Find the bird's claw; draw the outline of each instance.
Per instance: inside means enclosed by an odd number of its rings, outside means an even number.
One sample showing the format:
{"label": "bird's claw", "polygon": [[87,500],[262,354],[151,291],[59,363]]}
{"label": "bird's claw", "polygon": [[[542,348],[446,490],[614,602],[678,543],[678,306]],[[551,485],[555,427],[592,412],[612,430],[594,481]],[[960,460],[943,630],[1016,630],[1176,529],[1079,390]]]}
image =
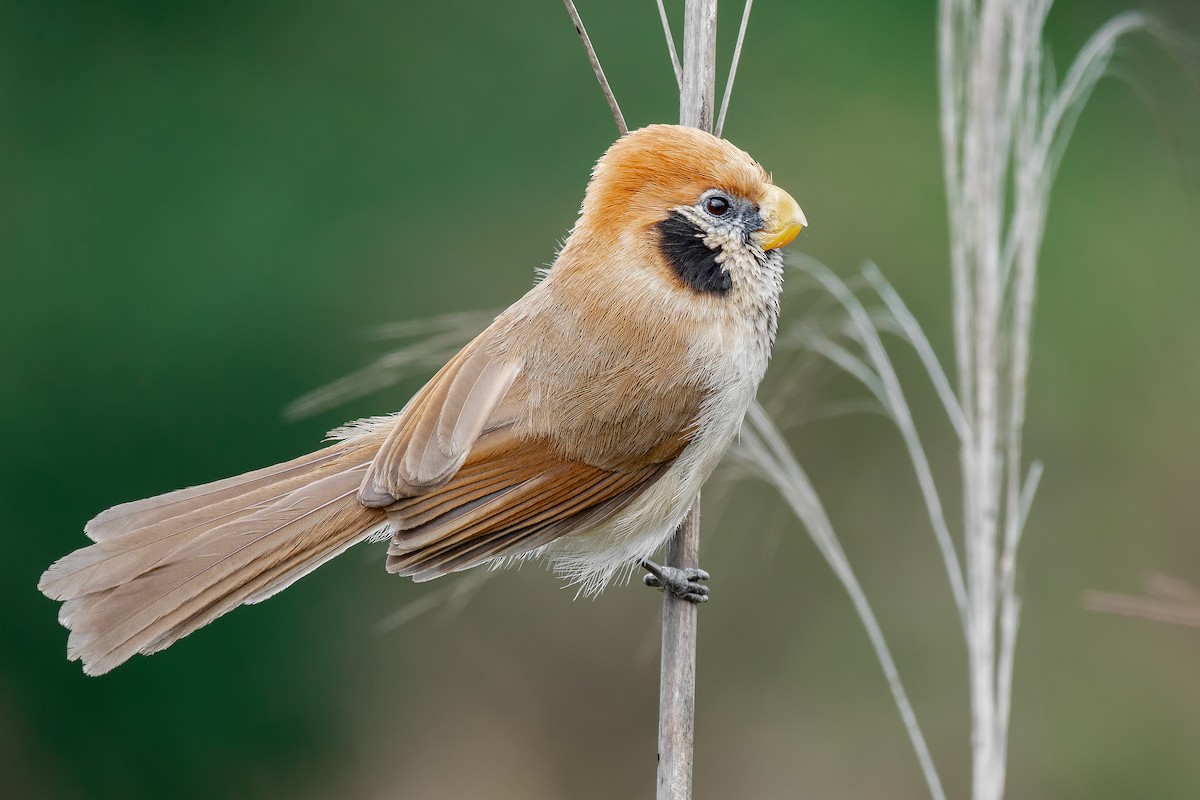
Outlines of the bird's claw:
{"label": "bird's claw", "polygon": [[709,580],[710,576],[705,570],[694,568],[677,568],[659,565],[646,560],[642,565],[649,573],[642,577],[645,585],[667,591],[684,600],[697,604],[707,602],[709,598],[709,587],[699,582]]}

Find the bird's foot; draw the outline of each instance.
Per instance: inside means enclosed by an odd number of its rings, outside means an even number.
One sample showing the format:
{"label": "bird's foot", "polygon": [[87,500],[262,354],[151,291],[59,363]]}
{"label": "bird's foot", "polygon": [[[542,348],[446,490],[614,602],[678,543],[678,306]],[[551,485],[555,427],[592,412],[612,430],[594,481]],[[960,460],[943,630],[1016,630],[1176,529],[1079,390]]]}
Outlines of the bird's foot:
{"label": "bird's foot", "polygon": [[679,568],[663,566],[645,559],[642,564],[649,574],[642,577],[645,585],[669,591],[677,597],[697,604],[707,602],[709,598],[709,587],[699,582],[709,580],[710,576],[706,571],[696,568]]}

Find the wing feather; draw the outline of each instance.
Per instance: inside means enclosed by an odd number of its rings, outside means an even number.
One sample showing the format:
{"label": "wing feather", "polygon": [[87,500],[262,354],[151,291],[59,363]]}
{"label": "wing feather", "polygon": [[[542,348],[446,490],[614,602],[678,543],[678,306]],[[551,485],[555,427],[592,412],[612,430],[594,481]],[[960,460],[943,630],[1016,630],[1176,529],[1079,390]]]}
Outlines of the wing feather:
{"label": "wing feather", "polygon": [[508,427],[486,432],[479,440],[478,450],[451,481],[432,495],[401,501],[388,510],[397,529],[389,548],[388,569],[423,581],[492,559],[527,552],[562,536],[588,528],[633,500],[662,474],[670,462],[648,465],[627,471],[613,471],[558,457],[543,440],[517,438]]}
{"label": "wing feather", "polygon": [[365,476],[359,498],[366,506],[381,507],[392,505],[398,500],[431,492],[445,485],[462,466],[472,447],[521,371],[521,360],[492,356],[487,345],[489,335],[486,331],[458,354],[418,393],[400,415]]}

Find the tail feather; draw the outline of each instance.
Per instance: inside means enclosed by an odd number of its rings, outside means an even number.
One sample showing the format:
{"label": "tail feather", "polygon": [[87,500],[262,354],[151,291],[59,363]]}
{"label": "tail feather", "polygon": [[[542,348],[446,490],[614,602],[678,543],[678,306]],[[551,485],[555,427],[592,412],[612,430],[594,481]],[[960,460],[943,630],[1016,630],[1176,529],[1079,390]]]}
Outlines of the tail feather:
{"label": "tail feather", "polygon": [[302,475],[248,493],[217,501],[211,506],[154,522],[149,522],[143,527],[99,541],[95,544],[72,553],[52,565],[43,576],[40,588],[54,599],[65,600],[109,589],[151,570],[210,530],[244,517],[283,499],[312,480],[311,476]]}
{"label": "tail feather", "polygon": [[99,514],[85,525],[85,534],[94,541],[98,542],[144,528],[154,523],[197,512],[199,522],[207,510],[216,513],[220,502],[252,494],[263,488],[291,478],[302,477],[345,454],[350,446],[344,442],[283,463],[229,478],[115,506]]}
{"label": "tail feather", "polygon": [[265,599],[356,543],[373,536],[386,522],[386,512],[361,506],[356,493],[376,448],[343,443],[295,461],[246,476],[188,490],[126,506],[140,505],[145,511],[98,517],[104,536],[95,544],[66,556],[45,572],[38,587],[50,597],[64,601],[59,620],[70,629],[68,657],[84,662],[85,673],[103,674],[138,652],[154,653],[241,604]]}
{"label": "tail feather", "polygon": [[240,605],[260,602],[277,593],[352,546],[370,538],[380,529],[382,515],[363,510],[356,500],[358,483],[365,471],[356,469],[353,487],[333,502],[319,521],[308,520],[300,524],[316,526],[309,541],[295,544],[285,552],[272,551],[273,558],[260,558],[252,562],[255,569],[233,572],[217,586],[208,590],[160,624],[163,630],[140,651],[149,654],[164,649],[179,639]]}

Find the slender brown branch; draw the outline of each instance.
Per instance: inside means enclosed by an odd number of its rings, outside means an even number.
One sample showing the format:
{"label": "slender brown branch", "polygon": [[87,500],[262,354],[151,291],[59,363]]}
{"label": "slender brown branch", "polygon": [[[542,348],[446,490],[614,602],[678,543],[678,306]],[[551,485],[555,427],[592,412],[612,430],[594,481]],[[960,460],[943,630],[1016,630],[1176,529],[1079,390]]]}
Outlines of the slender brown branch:
{"label": "slender brown branch", "polygon": [[726,83],[718,119],[715,130],[715,135],[719,137],[723,135],[723,130],[737,70],[744,42],[752,7],[753,0],[746,0],[735,48]]}
{"label": "slender brown branch", "polygon": [[663,0],[657,0],[657,4],[672,65],[676,79],[678,88],[682,91],[682,70]]}
{"label": "slender brown branch", "polygon": [[605,96],[619,131],[622,136],[629,131],[622,113],[578,12],[572,0],[564,0],[565,5],[584,46],[593,70]]}
{"label": "slender brown branch", "polygon": [[[697,606],[665,591],[663,614],[657,800],[691,800],[693,754],[697,628]],[[685,0],[683,80],[680,101],[680,123],[712,131],[715,82],[717,0]],[[699,496],[667,547],[666,565],[682,569],[697,568],[699,564]]]}

